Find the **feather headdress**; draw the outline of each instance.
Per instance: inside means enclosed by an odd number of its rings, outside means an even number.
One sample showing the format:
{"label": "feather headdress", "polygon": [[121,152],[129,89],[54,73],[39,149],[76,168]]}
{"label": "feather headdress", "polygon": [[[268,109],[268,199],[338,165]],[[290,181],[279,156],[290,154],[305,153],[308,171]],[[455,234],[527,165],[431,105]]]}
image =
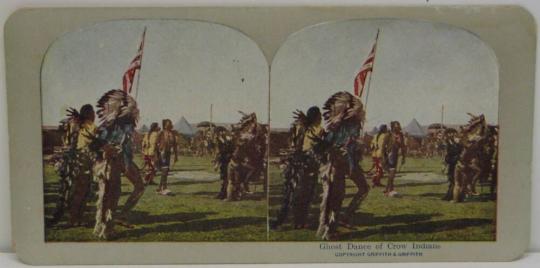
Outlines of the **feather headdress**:
{"label": "feather headdress", "polygon": [[468,123],[466,127],[468,128],[472,128],[478,125],[479,124],[485,124],[485,118],[483,114],[477,116],[473,115],[475,114],[467,113],[471,118]]}
{"label": "feather headdress", "polygon": [[471,118],[467,125],[460,127],[462,141],[466,141],[466,147],[476,144],[481,141],[487,139],[487,126],[484,115],[482,114],[478,116],[468,113]]}
{"label": "feather headdress", "polygon": [[81,120],[81,116],[78,110],[71,107],[66,110],[66,118],[60,121],[59,130],[63,132],[63,141],[64,145],[68,145],[75,146],[77,141],[77,138],[80,127]]}
{"label": "feather headdress", "polygon": [[345,91],[341,91],[334,94],[326,101],[323,107],[324,111],[323,116],[326,122],[326,126],[328,130],[334,130],[340,127],[342,124],[347,122],[360,124],[361,127],[364,123],[365,117],[365,113],[363,105],[360,99],[350,93]]}
{"label": "feather headdress", "polygon": [[77,110],[77,109],[71,107],[66,110],[67,114],[66,112],[67,117],[67,121],[73,121],[78,122],[80,119],[80,114]]}
{"label": "feather headdress", "polygon": [[138,120],[139,116],[139,111],[135,99],[125,92],[119,89],[114,89],[105,93],[99,100],[97,105],[98,109],[97,113],[102,126],[110,126],[116,123],[122,123],[120,122],[136,124]]}
{"label": "feather headdress", "polygon": [[247,127],[257,123],[257,118],[255,113],[247,114],[241,111],[238,112],[242,115],[242,117],[238,123],[234,125],[233,126],[233,130],[239,131],[243,131],[247,129]]}
{"label": "feather headdress", "polygon": [[467,113],[471,118],[468,123],[468,124],[462,127],[463,134],[467,134],[475,132],[479,133],[483,133],[484,130],[487,126],[484,115],[483,114],[476,116],[470,113]]}
{"label": "feather headdress", "polygon": [[308,125],[308,119],[305,113],[299,110],[297,110],[293,112],[293,118],[294,120],[293,125],[304,127]]}

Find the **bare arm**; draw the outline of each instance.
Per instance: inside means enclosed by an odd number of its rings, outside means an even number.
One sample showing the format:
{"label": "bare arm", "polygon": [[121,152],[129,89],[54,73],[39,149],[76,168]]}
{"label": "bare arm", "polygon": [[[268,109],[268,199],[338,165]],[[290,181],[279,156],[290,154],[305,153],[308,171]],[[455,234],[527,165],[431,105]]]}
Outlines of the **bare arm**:
{"label": "bare arm", "polygon": [[174,158],[174,162],[177,162],[178,160],[178,152],[177,143],[177,139],[176,135],[173,134],[173,144]]}
{"label": "bare arm", "polygon": [[404,134],[400,134],[401,140],[401,145],[402,161],[402,165],[405,164],[406,155],[407,151],[407,147],[405,143],[405,141],[403,135]]}

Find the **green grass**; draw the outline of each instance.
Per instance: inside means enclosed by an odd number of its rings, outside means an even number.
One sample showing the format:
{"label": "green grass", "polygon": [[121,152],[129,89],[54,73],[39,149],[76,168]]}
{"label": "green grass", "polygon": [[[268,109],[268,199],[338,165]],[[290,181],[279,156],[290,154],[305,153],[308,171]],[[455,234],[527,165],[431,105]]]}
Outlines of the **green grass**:
{"label": "green grass", "polygon": [[[266,240],[267,236],[266,231],[267,200],[263,193],[261,184],[256,185],[256,192],[245,200],[236,202],[225,202],[214,198],[220,190],[221,181],[185,181],[170,178],[169,183],[169,188],[176,196],[160,196],[155,193],[156,186],[148,186],[138,204],[130,214],[128,219],[136,228],[130,229],[120,226],[114,227],[118,234],[116,241],[254,241]],[[55,227],[45,229],[46,241],[93,241],[97,239],[92,235],[95,211],[94,200],[90,201],[85,218],[88,225],[84,227],[67,228],[65,218]],[[50,217],[54,211],[59,179],[52,166],[45,164],[45,216]],[[210,158],[191,157],[181,156],[178,162],[172,167],[172,171],[201,171],[214,172]],[[122,206],[131,191],[132,187],[128,180],[122,177],[122,195],[118,205]],[[135,162],[141,167],[141,161],[138,155]],[[154,180],[159,183],[159,176]]]}
{"label": "green grass", "polygon": [[[447,187],[446,182],[421,182],[410,178],[442,177],[440,159],[413,159],[409,158],[396,179],[396,190],[401,194],[401,198],[389,198],[384,196],[381,188],[372,188],[367,198],[355,215],[353,222],[355,227],[350,229],[340,227],[340,240],[369,241],[495,241],[496,203],[479,197],[463,203],[455,204],[440,200]],[[169,187],[176,195],[172,197],[159,196],[155,192],[156,186],[148,186],[142,198],[129,216],[129,221],[136,226],[132,229],[117,226],[118,237],[115,241],[262,241],[267,239],[266,227],[267,201],[262,191],[262,185],[258,183],[256,193],[247,200],[236,202],[225,202],[213,198],[220,189],[220,181],[200,182],[169,179]],[[88,225],[84,227],[68,228],[64,219],[57,227],[46,228],[46,241],[97,241],[92,234],[95,211],[92,200],[85,216]],[[290,223],[290,218],[280,229],[270,231],[269,239],[273,241],[315,241],[320,198],[316,198],[310,209],[310,229],[294,230]],[[45,165],[45,216],[50,217],[54,211],[54,205],[57,199],[58,177],[51,165]],[[277,165],[270,164],[270,217],[274,218],[280,205],[283,179]],[[173,166],[172,171],[199,171],[214,172],[210,158],[190,157],[183,156],[178,163]],[[120,205],[124,203],[132,188],[127,180],[123,178]],[[353,182],[347,181],[346,199],[343,205],[347,205],[354,192]],[[367,159],[362,163],[364,170],[368,170],[372,162]],[[137,155],[136,162],[141,167],[140,159]],[[488,189],[484,188],[482,194],[488,194]],[[405,174],[409,179],[402,179]]]}
{"label": "green grass", "polygon": [[[383,195],[383,188],[372,188],[368,196],[354,216],[353,222],[355,227],[351,229],[339,227],[339,240],[371,241],[495,241],[495,233],[496,203],[484,197],[489,193],[486,186],[482,192],[483,196],[471,199],[466,202],[456,204],[440,200],[447,189],[447,184],[443,182],[423,182],[416,180],[410,180],[411,177],[432,176],[442,177],[440,159],[413,159],[409,158],[395,181],[397,191],[402,195],[398,198],[390,198]],[[308,241],[317,240],[316,232],[320,198],[313,202],[310,211],[310,228],[302,230],[293,229],[290,222],[293,215],[289,215],[289,220],[277,230],[271,230],[269,236],[270,240],[289,241]],[[274,219],[280,206],[283,179],[277,166],[270,164],[270,218]],[[343,206],[347,206],[356,188],[351,181],[347,180],[346,198]],[[362,165],[364,170],[368,170],[372,162],[367,158]],[[409,174],[409,180],[399,179],[405,174]],[[387,183],[385,178],[382,183]],[[322,190],[318,189],[318,195]]]}

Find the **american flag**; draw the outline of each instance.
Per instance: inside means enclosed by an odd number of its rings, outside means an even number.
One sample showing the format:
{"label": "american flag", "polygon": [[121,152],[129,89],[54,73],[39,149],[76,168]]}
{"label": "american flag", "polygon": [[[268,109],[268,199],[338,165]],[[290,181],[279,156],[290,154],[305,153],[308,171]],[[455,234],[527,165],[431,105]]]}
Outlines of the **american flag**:
{"label": "american flag", "polygon": [[145,28],[142,35],[142,39],[136,56],[135,57],[131,62],[126,72],[124,73],[123,78],[123,91],[128,92],[126,93],[131,93],[135,75],[137,71],[140,71],[142,63],[142,61],[144,46],[146,30],[146,28]]}
{"label": "american flag", "polygon": [[376,36],[375,41],[369,55],[363,64],[360,70],[356,76],[354,80],[354,94],[359,97],[361,98],[363,94],[365,86],[366,79],[369,73],[370,74],[373,70],[373,68],[375,57],[377,45],[378,35],[379,37],[379,31],[378,31]]}

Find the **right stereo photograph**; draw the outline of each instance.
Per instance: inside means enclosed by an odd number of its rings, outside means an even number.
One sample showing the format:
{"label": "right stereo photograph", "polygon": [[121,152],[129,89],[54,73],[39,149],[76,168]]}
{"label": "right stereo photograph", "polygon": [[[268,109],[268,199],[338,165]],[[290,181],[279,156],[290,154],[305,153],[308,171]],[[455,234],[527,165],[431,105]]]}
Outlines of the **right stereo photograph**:
{"label": "right stereo photograph", "polygon": [[492,49],[472,33],[449,25],[407,20],[374,19],[323,23],[300,30],[287,38],[273,59],[270,77],[270,127],[268,169],[269,179],[269,241],[305,241],[328,240],[351,241],[496,241],[499,77],[497,59]]}

